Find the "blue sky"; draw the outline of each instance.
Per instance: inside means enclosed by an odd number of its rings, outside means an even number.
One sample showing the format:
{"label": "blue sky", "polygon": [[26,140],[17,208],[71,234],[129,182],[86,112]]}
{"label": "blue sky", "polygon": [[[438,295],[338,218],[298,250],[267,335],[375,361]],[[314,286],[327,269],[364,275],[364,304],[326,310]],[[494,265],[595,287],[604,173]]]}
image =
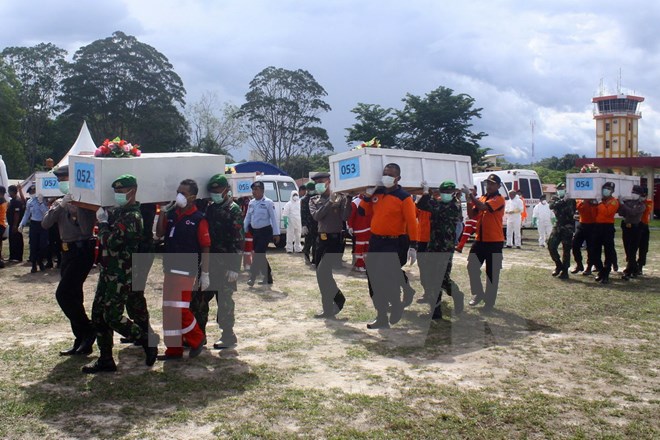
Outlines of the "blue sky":
{"label": "blue sky", "polygon": [[[535,159],[568,153],[594,155],[595,124],[592,118],[592,96],[616,93],[620,83],[623,92],[644,96],[640,126],[640,149],[660,156],[660,88],[656,87],[660,72],[660,41],[654,31],[660,18],[660,2],[628,1],[474,1],[459,2],[423,0],[343,0],[322,2],[297,0],[260,1],[162,0],[97,0],[93,2],[30,0],[0,0],[0,15],[4,20],[0,32],[0,46],[28,46],[49,41],[69,51],[70,57],[80,47],[120,29],[165,54],[184,81],[189,104],[206,92],[216,93],[221,100],[241,105],[251,79],[266,66],[308,70],[328,92],[327,100],[333,110],[321,117],[337,153],[348,149],[345,129],[355,123],[351,109],[359,102],[399,108],[406,93],[422,95],[442,85],[472,96],[483,110],[481,120],[476,120],[474,129],[490,134],[481,143],[512,161],[530,162],[532,138],[530,121],[535,120]],[[246,157],[246,148],[234,153],[238,159]]]}

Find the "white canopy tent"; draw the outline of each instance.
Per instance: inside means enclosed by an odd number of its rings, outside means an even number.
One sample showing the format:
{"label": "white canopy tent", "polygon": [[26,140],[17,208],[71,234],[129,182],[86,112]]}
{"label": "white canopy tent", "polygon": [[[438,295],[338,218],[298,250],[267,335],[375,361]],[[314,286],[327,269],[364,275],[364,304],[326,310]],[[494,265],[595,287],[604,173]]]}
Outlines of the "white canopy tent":
{"label": "white canopy tent", "polygon": [[97,147],[92,138],[85,121],[83,121],[83,124],[76,141],[65,155],[56,166],[57,167],[68,165],[69,161],[69,155],[73,154],[88,155],[93,155]]}

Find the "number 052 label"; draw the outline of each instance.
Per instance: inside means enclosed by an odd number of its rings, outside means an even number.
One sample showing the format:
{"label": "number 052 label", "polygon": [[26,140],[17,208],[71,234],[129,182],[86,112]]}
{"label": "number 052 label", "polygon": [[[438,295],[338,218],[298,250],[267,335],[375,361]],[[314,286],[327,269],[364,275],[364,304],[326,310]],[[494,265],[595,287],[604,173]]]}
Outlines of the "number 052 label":
{"label": "number 052 label", "polygon": [[338,163],[339,171],[339,179],[342,180],[356,178],[360,176],[360,168],[359,157],[352,158],[343,160]]}
{"label": "number 052 label", "polygon": [[79,188],[94,190],[95,188],[95,167],[93,164],[83,163],[76,163],[74,171],[75,172],[74,181],[74,185]]}

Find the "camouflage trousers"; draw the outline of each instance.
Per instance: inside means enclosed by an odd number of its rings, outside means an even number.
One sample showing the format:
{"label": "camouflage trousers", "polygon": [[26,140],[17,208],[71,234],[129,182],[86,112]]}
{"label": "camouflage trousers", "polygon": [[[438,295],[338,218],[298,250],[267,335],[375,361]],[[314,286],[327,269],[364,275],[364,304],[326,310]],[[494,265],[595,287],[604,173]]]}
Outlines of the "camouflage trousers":
{"label": "camouflage trousers", "polygon": [[220,329],[224,332],[232,333],[235,322],[235,303],[233,299],[233,293],[237,288],[237,283],[227,281],[227,269],[225,265],[212,265],[210,272],[210,285],[208,289],[204,291],[198,290],[193,292],[190,307],[201,330],[206,334],[206,326],[208,322],[208,317],[210,309],[210,302],[215,296],[218,307],[217,316],[217,321]]}
{"label": "camouflage trousers", "polygon": [[[570,260],[574,230],[574,225],[565,225],[563,226],[555,226],[552,231],[547,243],[549,253],[557,268],[563,271],[568,271],[570,264]],[[560,256],[558,249],[560,244],[562,245],[562,255]]]}
{"label": "camouflage trousers", "polygon": [[[427,279],[428,292],[424,291],[436,299],[436,303],[440,301],[442,294],[442,290],[445,290],[450,297],[454,291],[459,291],[458,285],[451,279],[451,273],[453,265],[453,252],[425,252],[423,257],[426,261],[424,262],[425,270],[429,275]],[[420,255],[418,253],[418,260]]]}
{"label": "camouflage trousers", "polygon": [[[101,273],[97,287],[92,309],[92,321],[97,333],[97,343],[102,357],[108,357],[112,355],[113,339],[113,330],[125,337],[139,341],[147,338],[149,327],[149,315],[145,301],[144,292],[132,292],[132,284],[119,281],[119,277],[125,277],[126,274]],[[125,308],[130,318],[124,316]]]}

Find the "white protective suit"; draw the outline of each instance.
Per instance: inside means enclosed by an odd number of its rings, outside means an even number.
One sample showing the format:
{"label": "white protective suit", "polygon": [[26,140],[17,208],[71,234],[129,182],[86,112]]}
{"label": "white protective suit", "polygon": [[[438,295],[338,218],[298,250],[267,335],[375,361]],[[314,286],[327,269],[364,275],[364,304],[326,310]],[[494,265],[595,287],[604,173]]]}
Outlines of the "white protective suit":
{"label": "white protective suit", "polygon": [[287,217],[286,240],[286,252],[295,252],[297,253],[302,252],[301,237],[302,232],[301,217],[301,212],[299,196],[297,191],[292,191],[290,200],[285,205],[283,211],[283,216]]}
{"label": "white protective suit", "polygon": [[545,246],[553,227],[552,220],[555,214],[550,209],[548,203],[544,201],[535,206],[533,210],[533,218],[536,222],[539,235],[539,246]]}
{"label": "white protective suit", "polygon": [[517,195],[512,199],[507,200],[505,206],[505,212],[507,215],[507,236],[506,245],[509,247],[513,246],[520,247],[521,245],[521,214],[524,208],[522,200]]}

